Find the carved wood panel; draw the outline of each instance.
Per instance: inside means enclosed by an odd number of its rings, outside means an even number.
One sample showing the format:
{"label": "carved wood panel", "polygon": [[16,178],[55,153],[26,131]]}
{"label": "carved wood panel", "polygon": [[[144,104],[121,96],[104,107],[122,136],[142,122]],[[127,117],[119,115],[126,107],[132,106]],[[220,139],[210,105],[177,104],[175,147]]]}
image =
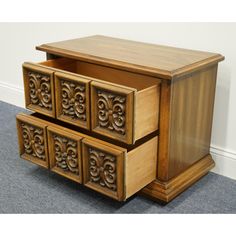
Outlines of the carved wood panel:
{"label": "carved wood panel", "polygon": [[42,128],[36,127],[22,122],[21,124],[22,132],[22,136],[24,148],[24,152],[29,155],[30,155],[35,158],[42,159],[40,160],[44,160],[46,159],[45,152],[45,147],[44,132]]}
{"label": "carved wood panel", "polygon": [[90,146],[88,150],[89,156],[88,155],[89,161],[88,159],[89,167],[89,175],[90,181],[110,190],[115,191],[117,190],[117,182],[116,184],[117,176],[116,157],[112,155],[91,147]]}
{"label": "carved wood panel", "polygon": [[82,150],[83,160],[83,170],[84,184],[89,187],[108,196],[119,200],[123,199],[124,195],[124,150],[120,150],[111,146],[113,145],[105,145],[96,141],[97,140],[91,140],[86,138],[82,140],[83,152]]}
{"label": "carved wood panel", "polygon": [[29,92],[30,102],[34,105],[36,105],[43,108],[48,110],[52,110],[52,101],[51,90],[50,79],[49,75],[47,75],[40,73],[32,71],[28,71],[28,76],[29,82],[28,87],[29,85]]}
{"label": "carved wood panel", "polygon": [[47,168],[49,167],[48,156],[48,149],[46,133],[46,125],[43,120],[42,122],[38,119],[25,114],[19,113],[16,117],[17,130],[18,134],[19,149],[21,157],[34,163],[44,167]]}
{"label": "carved wood panel", "polygon": [[81,84],[77,84],[69,81],[63,80],[61,80],[61,96],[62,104],[61,102],[62,109],[62,113],[63,115],[68,116],[74,120],[78,119],[84,121],[86,121],[86,103],[85,86]]}
{"label": "carved wood panel", "polygon": [[81,153],[81,144],[80,142],[82,138],[74,131],[65,129],[61,129],[57,127],[53,127],[49,126],[47,129],[48,138],[49,146],[49,150],[50,166],[52,171],[64,176],[77,182],[82,183],[82,176]]}
{"label": "carved wood panel", "polygon": [[65,137],[60,136],[56,134],[53,134],[54,146],[53,145],[54,149],[55,157],[54,155],[55,161],[55,165],[59,168],[65,171],[69,171],[75,174],[79,174],[78,163],[78,159],[77,142],[73,140],[69,139]]}
{"label": "carved wood panel", "polygon": [[56,90],[57,118],[67,122],[84,128],[89,129],[90,125],[89,112],[89,80],[83,79],[78,76],[72,75],[66,73],[62,73],[56,72],[55,75],[55,82]]}
{"label": "carved wood panel", "polygon": [[30,63],[24,63],[23,66],[25,97],[26,107],[31,110],[38,112],[51,117],[55,117],[54,96],[53,73],[54,72],[49,69],[47,69],[36,64]]}
{"label": "carved wood panel", "polygon": [[111,131],[116,132],[122,135],[125,135],[126,129],[125,125],[126,125],[125,121],[126,117],[126,97],[109,92],[103,91],[99,89],[97,92],[98,99],[97,102],[97,113],[98,125],[103,128],[105,128]]}
{"label": "carved wood panel", "polygon": [[97,133],[128,143],[133,143],[133,132],[134,102],[133,104],[134,96],[134,91],[131,89],[121,88],[109,84],[109,85],[93,81],[91,84],[91,108],[92,130]]}

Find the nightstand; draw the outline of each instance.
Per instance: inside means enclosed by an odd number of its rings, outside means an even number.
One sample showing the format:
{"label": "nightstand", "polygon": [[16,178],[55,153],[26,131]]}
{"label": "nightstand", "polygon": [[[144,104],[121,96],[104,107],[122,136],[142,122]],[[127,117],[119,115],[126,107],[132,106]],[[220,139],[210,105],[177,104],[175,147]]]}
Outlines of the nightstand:
{"label": "nightstand", "polygon": [[102,36],[93,36],[42,45],[35,48],[46,52],[47,60],[39,63],[25,62],[23,66],[23,72],[26,108],[35,112],[31,115],[17,114],[17,125],[20,154],[22,158],[30,161],[119,201],[123,201],[138,192],[153,199],[168,202],[178,195],[204,175],[215,165],[209,152],[218,62],[225,59],[220,54],[190,50],[131,41]]}

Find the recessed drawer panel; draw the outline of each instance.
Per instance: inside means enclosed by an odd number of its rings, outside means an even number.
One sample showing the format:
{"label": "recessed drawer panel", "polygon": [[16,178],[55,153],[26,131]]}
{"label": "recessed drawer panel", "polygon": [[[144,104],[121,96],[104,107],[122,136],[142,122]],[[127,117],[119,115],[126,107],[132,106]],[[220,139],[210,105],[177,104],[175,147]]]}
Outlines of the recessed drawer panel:
{"label": "recessed drawer panel", "polygon": [[124,201],[125,200],[140,190],[156,178],[157,144],[157,137],[154,138],[137,147],[132,150],[128,150],[112,144],[95,139],[88,138],[82,139],[83,146],[83,150],[82,154],[83,158],[83,169],[84,185],[103,194],[120,201]]}
{"label": "recessed drawer panel", "polygon": [[46,68],[42,67],[39,65],[31,63],[24,63],[23,66],[24,90],[25,88],[25,103],[27,108],[34,111],[38,112],[51,117],[55,117],[54,91],[53,74],[53,70]]}
{"label": "recessed drawer panel", "polygon": [[71,132],[62,128],[50,126],[47,127],[48,145],[50,161],[50,167],[52,171],[82,184],[82,173],[81,152],[81,143],[82,137],[76,133],[77,134],[73,134],[73,131]]}
{"label": "recessed drawer panel", "polygon": [[90,103],[89,88],[89,84],[90,80],[86,77],[77,75],[73,75],[69,73],[55,72],[55,84],[56,106],[56,115],[57,119],[88,129],[90,129]]}
{"label": "recessed drawer panel", "polygon": [[91,103],[92,130],[95,132],[129,143],[133,143],[133,128],[134,112],[133,108],[134,106],[134,102],[135,90],[130,89],[128,88],[118,87],[114,85],[110,85],[98,82],[91,82],[91,97],[92,105]]}
{"label": "recessed drawer panel", "polygon": [[45,121],[23,114],[18,114],[16,117],[17,129],[18,133],[19,151],[22,158],[27,160],[44,167],[49,168],[48,151],[47,139],[46,130],[47,124]]}
{"label": "recessed drawer panel", "polygon": [[123,150],[116,147],[112,147],[108,145],[102,144],[98,142],[93,140],[93,141],[88,138],[83,140],[83,162],[84,184],[93,189],[111,197],[119,200],[123,199],[125,195],[124,190],[124,163],[126,150]]}

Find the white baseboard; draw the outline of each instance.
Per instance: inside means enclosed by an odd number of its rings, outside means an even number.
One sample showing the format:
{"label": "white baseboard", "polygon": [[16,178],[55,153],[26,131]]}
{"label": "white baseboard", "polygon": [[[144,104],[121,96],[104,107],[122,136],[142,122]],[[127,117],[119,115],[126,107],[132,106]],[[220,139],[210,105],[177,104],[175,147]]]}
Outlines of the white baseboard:
{"label": "white baseboard", "polygon": [[25,107],[24,98],[24,89],[14,85],[8,83],[2,82],[0,80],[0,101],[3,101],[11,104],[14,105],[21,107]]}
{"label": "white baseboard", "polygon": [[210,151],[214,160],[216,164],[214,168],[213,167],[212,172],[228,177],[234,179],[236,179],[236,153],[225,149],[214,146],[211,146]]}
{"label": "white baseboard", "polygon": [[[234,179],[236,179],[236,153],[229,151],[219,147],[213,146],[212,146],[210,150],[211,153],[216,165],[212,172]],[[22,88],[3,82],[0,81],[0,100],[20,107],[25,107],[24,100],[24,92],[23,88]]]}

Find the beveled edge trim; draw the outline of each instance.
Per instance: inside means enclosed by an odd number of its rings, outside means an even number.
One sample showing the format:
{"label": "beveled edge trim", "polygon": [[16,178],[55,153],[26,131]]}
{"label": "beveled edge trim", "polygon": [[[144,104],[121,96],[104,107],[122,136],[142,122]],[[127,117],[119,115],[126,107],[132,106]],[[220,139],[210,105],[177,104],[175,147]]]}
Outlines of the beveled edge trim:
{"label": "beveled edge trim", "polygon": [[[25,103],[25,107],[33,111],[35,111],[50,117],[56,118],[56,112],[55,105],[56,107],[55,98],[54,79],[54,72],[51,68],[47,68],[43,66],[38,65],[37,63],[25,62],[22,64],[23,76],[24,91]],[[30,99],[28,95],[27,81],[26,76],[26,70],[31,70],[37,72],[46,74],[50,76],[51,96],[52,109],[51,111],[44,108],[38,108],[40,107],[31,103],[30,104]],[[26,93],[27,90],[27,95]]]}
{"label": "beveled edge trim", "polygon": [[[129,144],[134,144],[135,140],[134,128],[135,106],[135,95],[137,90],[133,88],[120,86],[116,84],[109,84],[101,82],[95,81],[91,81],[90,85],[91,105],[91,130],[94,132],[108,137]],[[97,125],[97,121],[96,112],[97,108],[95,103],[96,99],[95,95],[96,93],[96,89],[99,88],[102,90],[109,91],[116,93],[125,95],[127,99],[126,104],[126,114],[126,118],[129,117],[126,120],[126,130],[127,134],[123,137],[119,134],[114,133],[115,135],[112,134],[112,133],[105,129],[101,128]]]}
{"label": "beveled edge trim", "polygon": [[[82,140],[83,172],[83,184],[88,187],[110,197],[119,201],[121,201],[125,200],[125,167],[124,165],[126,153],[123,148],[116,147],[112,147],[105,144],[100,143],[95,140],[92,140],[85,138]],[[114,156],[115,156],[116,160],[116,170],[117,190],[113,193],[112,190],[107,189],[100,186],[89,181],[88,177],[88,173],[87,147],[90,147],[89,146],[93,147],[96,149],[101,150]]]}
{"label": "beveled edge trim", "polygon": [[[67,130],[61,129],[58,128],[60,127],[52,126],[48,126],[46,129],[47,135],[48,147],[48,151],[50,166],[51,171],[56,173],[67,178],[79,183],[81,183],[83,182],[82,159],[82,142],[83,136],[80,136],[79,132],[78,134],[72,133]],[[74,174],[70,172],[65,172],[61,169],[56,167],[57,166],[53,166],[53,164],[54,152],[52,149],[54,147],[52,144],[52,134],[56,134],[63,137],[74,140],[77,144],[78,160],[79,175]]]}
{"label": "beveled edge trim", "polygon": [[[55,71],[54,76],[55,94],[56,114],[56,118],[62,121],[67,122],[76,126],[84,128],[88,130],[90,130],[91,119],[90,104],[90,83],[92,78],[88,77],[81,76],[80,74],[73,74],[69,73],[66,71]],[[61,88],[60,81],[60,80],[64,78],[68,81],[72,81],[76,83],[80,83],[84,84],[85,88],[85,96],[86,116],[86,121],[84,122],[80,120],[78,120],[75,122],[71,119],[68,117],[61,114],[60,110],[61,110],[59,101],[61,101],[61,98],[59,97],[61,93],[60,88]]]}
{"label": "beveled edge trim", "polygon": [[[39,119],[28,115],[23,113],[18,113],[16,116],[16,124],[18,140],[18,148],[20,155],[21,158],[26,160],[43,167],[47,169],[50,169],[50,164],[48,150],[47,130],[46,130],[48,123],[43,121],[43,122]],[[44,161],[41,160],[36,158],[31,158],[29,154],[23,153],[23,146],[21,133],[22,131],[20,127],[20,122],[23,122],[39,128],[43,129],[43,133],[45,149],[45,154],[46,160]]]}
{"label": "beveled edge trim", "polygon": [[108,59],[100,57],[73,51],[64,49],[57,48],[44,44],[43,45],[37,46],[36,47],[37,50],[43,51],[52,54],[64,57],[66,57],[74,59],[81,60],[107,66],[137,73],[157,77],[164,79],[171,80],[175,77],[181,76],[186,73],[189,73],[199,68],[199,66],[205,66],[209,64],[210,63],[217,63],[223,60],[224,60],[224,56],[220,55],[222,54],[217,54],[211,57],[195,63],[189,65],[173,71],[169,71],[140,65],[124,62],[111,59]]}

